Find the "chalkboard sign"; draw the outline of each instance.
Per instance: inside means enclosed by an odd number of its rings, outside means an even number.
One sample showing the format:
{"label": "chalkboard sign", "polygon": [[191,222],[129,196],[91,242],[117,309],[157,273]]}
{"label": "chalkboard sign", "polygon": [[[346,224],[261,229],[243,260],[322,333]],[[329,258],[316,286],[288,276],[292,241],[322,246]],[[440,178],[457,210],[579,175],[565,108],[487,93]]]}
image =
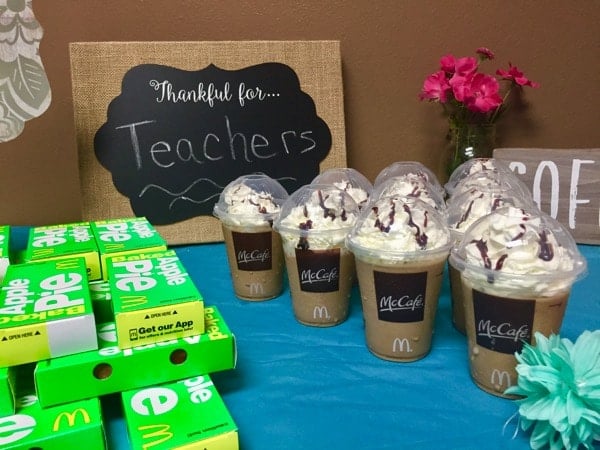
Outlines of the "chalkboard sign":
{"label": "chalkboard sign", "polygon": [[600,244],[600,176],[600,149],[546,149],[524,148],[500,148],[494,150],[494,157],[509,164],[514,173],[530,188],[535,202],[540,209],[562,223],[579,243]]}
{"label": "chalkboard sign", "polygon": [[340,55],[338,41],[245,41],[241,42],[130,42],[74,43],[70,45],[75,116],[79,153],[83,219],[90,220],[130,216],[145,216],[171,244],[217,241],[222,239],[220,224],[212,215],[213,206],[223,188],[239,175],[262,172],[278,180],[290,192],[311,181],[320,171],[346,165]]}
{"label": "chalkboard sign", "polygon": [[331,145],[331,133],[326,123],[318,117],[313,99],[301,90],[299,80],[293,69],[282,63],[265,63],[238,70],[224,70],[212,64],[204,69],[193,72],[162,65],[146,64],[137,66],[128,71],[123,80],[121,94],[110,103],[107,121],[95,135],[95,154],[103,166],[111,171],[114,184],[118,191],[129,198],[133,212],[139,216],[145,216],[153,224],[170,224],[201,215],[210,215],[220,192],[228,182],[243,174],[262,172],[278,180],[290,192],[311,181],[319,172],[319,165],[329,152]]}

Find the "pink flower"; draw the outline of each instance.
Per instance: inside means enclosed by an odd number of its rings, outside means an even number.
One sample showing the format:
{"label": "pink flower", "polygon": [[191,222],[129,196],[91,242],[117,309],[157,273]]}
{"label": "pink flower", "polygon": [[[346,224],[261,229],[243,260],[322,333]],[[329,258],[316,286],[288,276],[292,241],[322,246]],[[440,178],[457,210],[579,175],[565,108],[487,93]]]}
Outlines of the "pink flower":
{"label": "pink flower", "polygon": [[464,57],[456,58],[450,54],[443,56],[440,60],[440,66],[441,70],[450,75],[466,76],[476,72],[478,67],[476,58],[470,57]]}
{"label": "pink flower", "polygon": [[447,95],[451,88],[446,77],[445,71],[439,71],[428,76],[424,82],[422,90],[419,96],[421,100],[436,100],[444,104],[447,100]]}
{"label": "pink flower", "polygon": [[474,112],[481,113],[487,113],[499,107],[502,103],[502,98],[499,94],[499,84],[497,79],[491,76],[479,73],[476,73],[471,80],[471,89],[469,93],[465,98],[464,102],[468,109]]}
{"label": "pink flower", "polygon": [[470,94],[471,90],[471,82],[473,75],[464,76],[460,76],[456,74],[449,80],[449,85],[451,86],[453,95],[456,100],[460,102],[464,102],[465,98]]}
{"label": "pink flower", "polygon": [[440,69],[445,72],[449,74],[453,74],[455,70],[455,57],[451,54],[450,54],[443,56],[440,60]]}
{"label": "pink flower", "polygon": [[500,76],[505,80],[514,81],[517,85],[522,86],[529,86],[533,88],[539,87],[539,83],[534,82],[525,77],[523,73],[515,66],[513,66],[509,61],[509,70],[507,71],[500,69],[497,70],[496,74]]}
{"label": "pink flower", "polygon": [[[511,100],[511,89],[526,86],[537,88],[540,84],[530,80],[515,66],[510,63],[508,70],[499,69],[491,73],[483,73],[480,69],[484,61],[495,59],[495,54],[486,47],[479,47],[476,51],[476,57],[456,57],[452,54],[446,54],[440,58],[438,71],[430,75],[425,79],[419,96],[421,100],[427,100],[442,103],[444,112],[448,114],[451,123],[455,125],[469,122],[486,123],[493,123],[501,116],[501,112],[508,107],[503,103]],[[504,89],[500,93],[500,83]]]}
{"label": "pink flower", "polygon": [[481,60],[490,60],[494,59],[495,56],[493,52],[489,49],[485,47],[479,47],[476,51]]}
{"label": "pink flower", "polygon": [[455,74],[463,76],[467,76],[472,74],[476,72],[478,67],[478,64],[476,59],[472,57],[463,57],[457,59],[455,63]]}

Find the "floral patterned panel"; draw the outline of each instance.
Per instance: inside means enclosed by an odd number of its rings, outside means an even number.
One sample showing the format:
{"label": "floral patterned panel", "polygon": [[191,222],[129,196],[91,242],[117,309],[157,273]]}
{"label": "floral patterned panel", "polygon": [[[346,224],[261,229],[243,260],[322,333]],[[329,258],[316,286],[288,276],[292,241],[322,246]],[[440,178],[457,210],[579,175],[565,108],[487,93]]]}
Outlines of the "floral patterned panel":
{"label": "floral patterned panel", "polygon": [[32,6],[32,0],[0,0],[0,142],[5,142],[13,139],[21,133],[27,120],[40,116],[49,106],[51,99],[51,93],[47,77],[43,67],[39,53],[39,44],[43,35],[43,30],[33,13]]}

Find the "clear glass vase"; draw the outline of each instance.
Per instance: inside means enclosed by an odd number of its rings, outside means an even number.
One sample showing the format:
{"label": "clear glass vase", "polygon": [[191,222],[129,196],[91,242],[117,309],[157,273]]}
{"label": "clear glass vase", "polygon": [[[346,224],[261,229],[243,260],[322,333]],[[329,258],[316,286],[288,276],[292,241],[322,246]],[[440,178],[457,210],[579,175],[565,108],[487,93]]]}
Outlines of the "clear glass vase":
{"label": "clear glass vase", "polygon": [[461,164],[473,158],[491,158],[496,144],[496,124],[466,123],[452,125],[449,130],[449,138],[451,143],[450,150],[450,154],[447,169],[448,176]]}

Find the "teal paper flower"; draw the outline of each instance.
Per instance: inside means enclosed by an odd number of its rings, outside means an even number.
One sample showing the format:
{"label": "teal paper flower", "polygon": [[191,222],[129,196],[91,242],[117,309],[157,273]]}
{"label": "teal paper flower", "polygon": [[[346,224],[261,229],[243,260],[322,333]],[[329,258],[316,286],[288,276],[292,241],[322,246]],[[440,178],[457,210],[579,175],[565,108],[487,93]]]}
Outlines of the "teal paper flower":
{"label": "teal paper flower", "polygon": [[548,339],[540,333],[535,334],[536,346],[525,344],[521,353],[516,353],[517,362],[518,384],[507,389],[505,393],[524,397],[518,399],[521,428],[526,431],[531,430],[530,443],[532,449],[563,449],[594,448],[594,440],[600,439],[600,330],[583,332],[574,344],[569,340],[552,334]]}

